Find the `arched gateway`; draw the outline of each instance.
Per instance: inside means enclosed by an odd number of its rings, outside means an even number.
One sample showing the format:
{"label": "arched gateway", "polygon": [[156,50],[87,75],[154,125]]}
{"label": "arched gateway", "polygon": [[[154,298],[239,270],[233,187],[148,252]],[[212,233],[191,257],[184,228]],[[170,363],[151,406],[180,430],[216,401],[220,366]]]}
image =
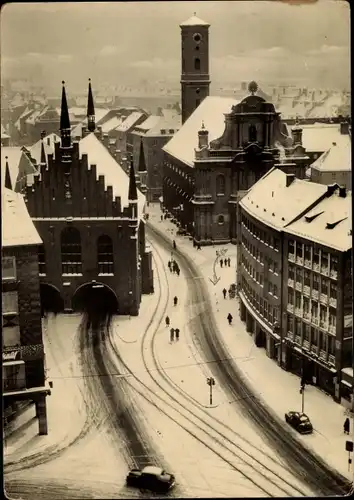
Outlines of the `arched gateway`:
{"label": "arched gateway", "polygon": [[92,282],[86,283],[78,287],[73,296],[72,301],[72,307],[74,311],[100,315],[105,314],[118,314],[118,300],[114,291],[107,285],[99,282],[94,281]]}
{"label": "arched gateway", "polygon": [[64,309],[64,301],[58,288],[51,284],[47,283],[40,283],[40,288],[41,310],[42,316],[48,312],[52,312],[56,314],[61,313]]}

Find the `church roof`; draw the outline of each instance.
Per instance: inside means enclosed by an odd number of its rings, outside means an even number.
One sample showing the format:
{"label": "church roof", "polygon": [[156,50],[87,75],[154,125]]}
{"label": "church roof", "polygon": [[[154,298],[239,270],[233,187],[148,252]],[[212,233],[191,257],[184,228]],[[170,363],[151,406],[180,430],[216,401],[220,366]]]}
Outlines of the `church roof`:
{"label": "church roof", "polygon": [[164,151],[177,159],[190,166],[194,166],[195,150],[198,146],[198,132],[203,121],[205,126],[209,133],[209,142],[218,138],[223,134],[225,126],[225,118],[224,114],[230,112],[232,106],[238,104],[238,100],[232,98],[208,96],[203,101],[166,145],[163,148]]}
{"label": "church roof", "polygon": [[29,214],[22,195],[13,191],[3,187],[1,196],[2,200],[2,246],[6,247],[28,245],[37,245],[42,244],[42,241]]}
{"label": "church roof", "polygon": [[[79,141],[79,147],[80,155],[87,154],[88,158],[88,165],[96,165],[97,177],[103,174],[105,181],[105,187],[112,185],[113,197],[120,197],[122,210],[129,205],[128,197],[129,187],[129,175],[126,174],[123,169],[112,156],[100,140],[96,137],[94,133],[90,133],[84,138]],[[138,199],[138,211],[139,217],[142,217],[146,199],[144,195],[137,189]]]}
{"label": "church roof", "polygon": [[195,14],[188,19],[180,24],[181,27],[186,26],[210,26],[210,24],[197,17]]}

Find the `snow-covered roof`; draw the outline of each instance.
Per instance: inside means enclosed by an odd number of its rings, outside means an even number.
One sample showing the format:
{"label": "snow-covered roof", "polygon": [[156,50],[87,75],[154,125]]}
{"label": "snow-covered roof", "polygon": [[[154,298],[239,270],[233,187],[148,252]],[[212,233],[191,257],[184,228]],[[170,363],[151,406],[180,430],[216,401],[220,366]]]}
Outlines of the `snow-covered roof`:
{"label": "snow-covered roof", "polygon": [[[96,137],[94,133],[90,133],[84,138],[79,141],[79,145],[80,155],[84,154],[88,154],[88,165],[96,165],[97,177],[102,174],[105,179],[105,186],[112,186],[113,193],[113,197],[120,197],[122,210],[129,205],[128,199],[129,181],[129,175],[126,174],[123,169],[112,156],[100,140]],[[137,189],[138,197],[138,211],[139,217],[142,217],[146,199],[144,195]]]}
{"label": "snow-covered roof", "polygon": [[286,185],[288,175],[278,168],[273,168],[267,173],[255,184],[251,188],[239,203],[243,209],[262,222],[278,230],[282,229],[327,191],[327,186],[310,182],[296,178],[292,181],[288,187]]}
{"label": "snow-covered roof", "polygon": [[[339,188],[335,193],[319,202],[315,207],[304,216],[297,221],[292,223],[286,228],[286,232],[297,235],[333,249],[341,251],[348,251],[352,246],[352,237],[350,232],[352,228],[352,200],[351,191],[347,192],[346,197],[339,196]],[[313,186],[315,183],[307,183],[307,186]],[[327,224],[331,224],[335,227],[328,227]],[[310,221],[308,221],[312,216],[316,216]],[[328,186],[324,186],[326,190]]]}
{"label": "snow-covered roof", "polygon": [[210,24],[197,17],[195,14],[188,19],[180,24],[181,28],[183,26],[210,26]]}
{"label": "snow-covered roof", "polygon": [[[44,137],[44,147],[46,155],[47,158],[49,154],[53,154],[54,152],[54,146],[55,142],[60,142],[60,138],[57,134],[53,133]],[[41,144],[42,140],[41,139],[38,141],[30,147],[28,148],[30,152],[32,158],[36,160],[37,164],[39,164],[41,159]]]}
{"label": "snow-covered roof", "polygon": [[36,120],[40,115],[42,111],[43,110],[34,110],[32,114],[26,119],[26,123],[34,125]]}
{"label": "snow-covered roof", "polygon": [[103,134],[104,133],[107,133],[114,129],[123,122],[122,118],[115,116],[113,117],[103,124],[101,125]]}
{"label": "snow-covered roof", "polygon": [[3,187],[2,190],[2,246],[5,247],[41,244],[42,241],[28,212],[24,199],[22,195],[13,191]]}
{"label": "snow-covered roof", "polygon": [[33,110],[26,108],[19,117],[16,121],[15,124],[16,128],[19,129],[20,127],[20,120],[24,118],[29,116],[29,115],[33,113],[34,110]]}
{"label": "snow-covered roof", "polygon": [[124,132],[133,127],[136,122],[140,119],[143,114],[144,113],[136,111],[132,113],[122,122],[122,123],[115,128],[115,130]]}
{"label": "snow-covered roof", "polygon": [[[152,136],[173,134],[177,132],[181,127],[181,115],[176,115],[165,116],[161,116],[159,121],[151,128],[147,131],[146,136]],[[170,132],[171,129],[174,132]]]}
{"label": "snow-covered roof", "polygon": [[23,152],[21,151],[21,147],[1,147],[1,186],[3,187],[5,183],[6,161],[6,156],[8,159],[9,170],[11,182],[13,189],[14,189],[19,175],[20,163]]}
{"label": "snow-covered roof", "polygon": [[164,151],[186,164],[190,166],[194,166],[195,153],[195,149],[198,145],[198,132],[201,126],[204,121],[205,128],[209,131],[209,142],[218,138],[223,134],[225,126],[225,119],[224,114],[230,112],[232,106],[238,104],[239,101],[231,98],[210,96],[205,98],[180,129],[163,148]]}
{"label": "snow-covered roof", "polygon": [[346,374],[353,378],[353,368],[351,367],[346,367],[341,370],[341,372]]}
{"label": "snow-covered roof", "polygon": [[137,125],[136,129],[140,130],[147,131],[154,127],[160,122],[161,118],[160,116],[154,115],[150,115],[145,121],[138,125]]}
{"label": "snow-covered roof", "polygon": [[351,140],[349,134],[341,134],[339,124],[328,124],[316,123],[312,125],[301,125],[303,130],[302,137],[302,146],[309,152],[324,152],[328,150],[334,141],[339,146],[348,144],[351,148]]}
{"label": "snow-covered roof", "polygon": [[5,133],[6,135],[6,131],[2,123],[1,124],[1,135],[2,137]]}
{"label": "snow-covered roof", "polygon": [[349,144],[340,144],[339,146],[335,143],[314,162],[311,166],[312,169],[323,171],[351,171],[351,148]]}
{"label": "snow-covered roof", "polygon": [[79,123],[74,127],[72,128],[71,132],[71,136],[74,140],[77,137],[82,137],[82,129],[85,125],[85,121]]}

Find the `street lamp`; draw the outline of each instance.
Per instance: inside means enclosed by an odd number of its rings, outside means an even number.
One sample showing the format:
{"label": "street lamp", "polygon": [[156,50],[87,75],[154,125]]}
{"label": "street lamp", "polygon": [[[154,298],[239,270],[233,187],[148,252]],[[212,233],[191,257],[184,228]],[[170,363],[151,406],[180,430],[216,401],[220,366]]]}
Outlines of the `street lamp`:
{"label": "street lamp", "polygon": [[209,385],[210,389],[210,405],[212,405],[212,389],[215,384],[215,379],[212,377],[208,377],[207,380],[207,384]]}

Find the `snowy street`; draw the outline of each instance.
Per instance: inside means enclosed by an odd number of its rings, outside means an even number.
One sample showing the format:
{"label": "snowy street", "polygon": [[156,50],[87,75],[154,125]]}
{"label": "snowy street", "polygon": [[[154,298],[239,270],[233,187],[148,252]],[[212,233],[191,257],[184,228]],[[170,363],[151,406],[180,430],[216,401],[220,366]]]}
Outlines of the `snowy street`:
{"label": "snowy street", "polygon": [[[48,379],[53,381],[52,397],[47,398],[49,430],[48,436],[36,436],[36,423],[29,418],[6,440],[5,459],[5,482],[7,491],[12,497],[32,498],[35,491],[39,498],[123,498],[147,494],[124,487],[128,468],[157,463],[176,475],[178,485],[171,495],[191,498],[213,496],[217,497],[304,496],[340,491],[341,477],[300,443],[306,438],[295,436],[279,418],[279,413],[270,410],[268,394],[265,402],[249,378],[255,376],[255,370],[247,374],[247,366],[254,366],[255,359],[263,366],[257,347],[238,338],[236,348],[227,338],[235,328],[228,326],[225,319],[230,307],[238,330],[245,329],[236,316],[236,300],[215,299],[215,286],[206,284],[212,267],[214,249],[204,249],[191,259],[184,256],[185,248],[191,253],[196,251],[188,240],[177,239],[178,248],[184,246],[182,253],[174,252],[174,257],[182,268],[180,276],[170,272],[166,264],[171,258],[171,243],[155,232],[158,209],[153,208],[148,237],[153,250],[155,282],[155,294],[143,298],[139,317],[114,317],[110,325],[102,330],[100,339],[96,342],[85,326],[81,315],[65,315],[51,316],[43,323],[47,359]],[[222,271],[223,279],[217,288],[234,282],[235,247],[230,245],[228,254],[232,259],[232,267]],[[170,317],[171,327],[180,329],[180,340],[170,341],[169,327],[165,325],[166,314]],[[214,376],[213,401],[210,406],[207,379]],[[160,230],[166,235],[171,228],[164,222]],[[173,296],[178,296],[177,306],[173,305]],[[267,360],[274,365],[274,369],[283,374],[273,361]]]}

